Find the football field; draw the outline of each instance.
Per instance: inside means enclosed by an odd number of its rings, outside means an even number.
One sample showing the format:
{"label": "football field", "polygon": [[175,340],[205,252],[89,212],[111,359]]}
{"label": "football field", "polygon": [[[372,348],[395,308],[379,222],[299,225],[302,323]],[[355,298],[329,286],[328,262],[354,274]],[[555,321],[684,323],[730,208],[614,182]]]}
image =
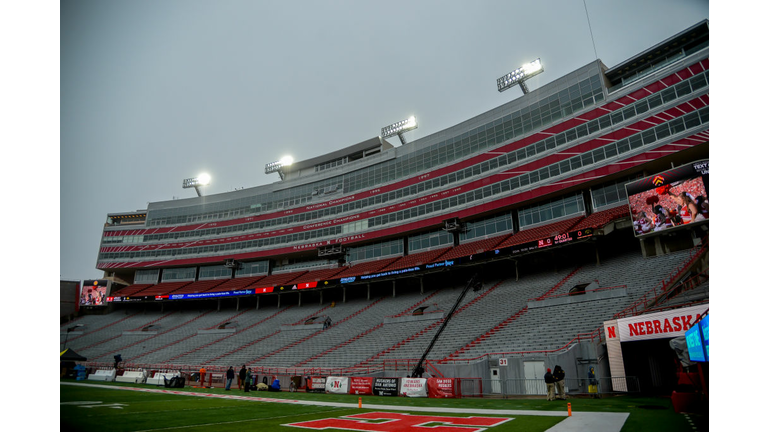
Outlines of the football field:
{"label": "football field", "polygon": [[568,417],[567,402],[538,399],[500,399],[492,398],[438,399],[319,394],[227,391],[220,389],[173,389],[141,384],[91,383],[60,381],[60,431],[238,431],[256,428],[272,431],[324,430],[329,431],[431,431],[435,432],[498,431],[564,432],[569,431],[630,431],[653,430],[657,432],[689,430],[707,430],[701,424],[695,429],[690,417],[674,413],[668,400],[656,398],[611,397],[600,399],[570,398],[572,415]]}

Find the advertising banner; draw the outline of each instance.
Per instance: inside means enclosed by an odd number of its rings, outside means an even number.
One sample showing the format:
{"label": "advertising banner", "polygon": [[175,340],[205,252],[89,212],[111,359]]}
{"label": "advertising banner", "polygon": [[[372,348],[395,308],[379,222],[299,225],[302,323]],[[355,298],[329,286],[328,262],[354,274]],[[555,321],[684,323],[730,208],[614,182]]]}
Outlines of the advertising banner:
{"label": "advertising banner", "polygon": [[371,395],[373,388],[373,378],[369,377],[351,377],[350,390],[350,394],[361,395]]}
{"label": "advertising banner", "polygon": [[428,394],[430,398],[455,398],[457,397],[454,390],[454,378],[429,378],[427,381]]}
{"label": "advertising banner", "polygon": [[427,390],[427,379],[421,378],[401,378],[400,387],[400,394],[407,397],[428,397]]}
{"label": "advertising banner", "polygon": [[321,393],[325,391],[325,387],[326,379],[325,377],[310,377],[307,381],[307,392],[317,392]]}
{"label": "advertising banner", "polygon": [[325,390],[327,393],[340,394],[349,394],[349,377],[328,377],[325,384]]}
{"label": "advertising banner", "polygon": [[373,394],[379,396],[398,396],[398,378],[374,378],[373,383]]}

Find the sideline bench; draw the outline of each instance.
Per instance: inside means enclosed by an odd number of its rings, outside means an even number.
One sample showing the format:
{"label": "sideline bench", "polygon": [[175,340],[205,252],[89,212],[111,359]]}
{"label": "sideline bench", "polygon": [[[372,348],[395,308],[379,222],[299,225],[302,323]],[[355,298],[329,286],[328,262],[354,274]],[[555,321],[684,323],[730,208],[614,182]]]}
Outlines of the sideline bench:
{"label": "sideline bench", "polygon": [[104,369],[100,369],[93,373],[88,376],[86,380],[103,381],[108,381],[110,382],[115,381],[116,375],[116,369],[110,369],[106,370]]}
{"label": "sideline bench", "polygon": [[122,376],[117,376],[115,379],[116,382],[143,383],[146,380],[145,371],[125,371]]}

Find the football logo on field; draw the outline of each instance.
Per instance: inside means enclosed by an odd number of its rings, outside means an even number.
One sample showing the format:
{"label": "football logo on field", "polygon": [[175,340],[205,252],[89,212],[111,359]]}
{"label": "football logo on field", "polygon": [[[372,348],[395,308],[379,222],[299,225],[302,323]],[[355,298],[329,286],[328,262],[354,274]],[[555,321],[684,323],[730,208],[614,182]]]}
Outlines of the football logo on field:
{"label": "football logo on field", "polygon": [[[446,416],[416,415],[388,412],[371,412],[353,415],[342,418],[330,418],[312,421],[293,423],[282,425],[287,426],[318,430],[333,428],[346,430],[361,431],[393,432],[410,430],[417,431],[444,432],[457,430],[455,426],[462,426],[461,431],[476,432],[482,431],[489,427],[497,426],[513,419],[505,417],[456,417]],[[366,420],[376,421],[376,423],[370,423]]]}

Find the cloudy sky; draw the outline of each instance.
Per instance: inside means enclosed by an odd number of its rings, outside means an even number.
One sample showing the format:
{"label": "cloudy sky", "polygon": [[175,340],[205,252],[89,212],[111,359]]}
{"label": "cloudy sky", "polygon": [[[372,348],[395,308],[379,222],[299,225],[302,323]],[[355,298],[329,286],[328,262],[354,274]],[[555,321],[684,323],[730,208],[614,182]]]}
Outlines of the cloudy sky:
{"label": "cloudy sky", "polygon": [[60,277],[69,281],[102,277],[95,266],[101,232],[107,213],[146,209],[149,202],[196,196],[193,189],[181,189],[181,180],[208,171],[213,180],[203,193],[212,194],[278,181],[277,174],[264,175],[264,165],[288,153],[301,161],[378,136],[381,127],[415,114],[420,128],[406,135],[409,141],[430,135],[522,95],[518,87],[499,94],[495,79],[527,62],[541,57],[545,72],[528,82],[534,89],[598,58],[609,67],[710,16],[707,0],[587,0],[583,0],[511,1],[211,1],[187,0],[135,1],[71,0],[60,3]]}

